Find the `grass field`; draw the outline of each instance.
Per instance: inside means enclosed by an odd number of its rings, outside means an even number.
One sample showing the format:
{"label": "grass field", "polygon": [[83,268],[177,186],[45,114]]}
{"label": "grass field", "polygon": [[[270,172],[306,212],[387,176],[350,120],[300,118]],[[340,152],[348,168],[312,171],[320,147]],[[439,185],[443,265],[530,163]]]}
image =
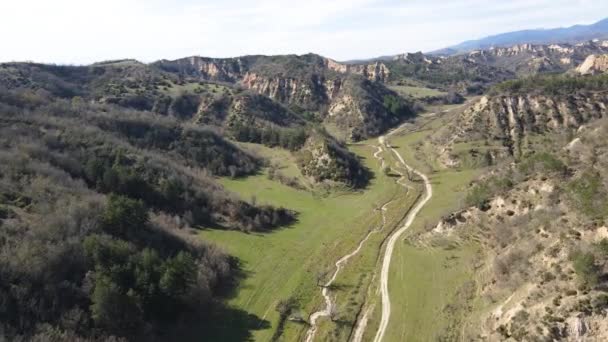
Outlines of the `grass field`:
{"label": "grass field", "polygon": [[[405,236],[396,246],[389,277],[389,289],[392,305],[391,317],[384,341],[434,341],[447,330],[454,328],[453,323],[458,321],[457,312],[453,313],[446,309],[446,305],[457,303],[457,296],[470,278],[471,260],[476,256],[477,246],[471,245],[462,245],[452,250],[430,247],[418,248],[407,243],[406,238],[436,224],[441,217],[460,208],[468,184],[479,174],[479,170],[472,169],[454,170],[441,169],[435,160],[425,160],[425,156],[432,156],[428,142],[428,136],[444,125],[449,116],[440,117],[425,125],[423,129],[407,134],[394,136],[390,140],[408,163],[428,174],[433,186],[434,196],[423,209]],[[375,315],[370,327],[378,326],[379,315]]]}
{"label": "grass field", "polygon": [[406,86],[392,85],[388,87],[393,90],[402,96],[409,97],[418,98],[447,95],[446,93],[438,90],[424,87],[420,86]]}
{"label": "grass field", "polygon": [[[292,297],[298,303],[300,316],[305,319],[324,305],[315,276],[322,271],[333,272],[335,261],[352,251],[368,232],[379,227],[382,215],[375,209],[392,200],[387,216],[389,223],[382,232],[372,235],[361,252],[350,260],[335,282],[331,292],[338,306],[333,320],[321,319],[316,337],[317,341],[346,341],[364,304],[374,306],[364,340],[373,339],[379,320],[379,301],[376,295],[378,265],[383,242],[417,198],[418,192],[414,190],[407,192],[395,183],[396,178],[375,172],[376,177],[365,191],[358,193],[349,192],[321,195],[314,191],[297,190],[272,181],[264,174],[237,180],[227,179],[220,180],[226,188],[258,203],[281,205],[299,212],[298,222],[292,226],[269,234],[245,234],[238,232],[207,230],[200,233],[204,239],[215,243],[240,260],[244,276],[229,303],[232,308],[249,313],[256,326],[250,327],[252,340],[261,341],[272,340],[279,325],[279,314],[275,311],[276,303]],[[446,305],[458,303],[457,299],[466,287],[471,271],[470,265],[477,252],[476,245],[462,245],[450,250],[431,247],[419,248],[407,242],[406,238],[436,223],[442,216],[459,208],[467,186],[480,172],[474,169],[444,170],[433,160],[428,137],[447,121],[449,114],[423,117],[411,127],[412,131],[391,137],[390,141],[411,165],[428,173],[433,184],[435,196],[420,213],[410,230],[396,246],[390,271],[389,286],[392,303],[392,315],[384,341],[425,341],[434,340],[459,322],[460,310],[450,311]],[[245,145],[252,151],[271,160],[287,175],[301,178],[289,153],[252,145]],[[287,322],[283,326],[280,341],[293,341],[302,338],[307,329],[307,324]],[[374,149],[364,144],[375,144],[374,140],[350,147],[363,158],[366,166],[375,171],[379,170],[379,163],[373,156]],[[394,157],[386,151],[383,156],[394,163]],[[224,341],[230,341],[230,334],[217,337]],[[228,332],[231,325],[246,323],[238,322],[226,322]]]}
{"label": "grass field", "polygon": [[280,173],[286,176],[298,179],[302,184],[311,186],[309,180],[304,177],[299,170],[295,156],[290,151],[279,148],[271,148],[258,144],[237,142],[237,144],[241,147],[255,155],[261,157],[270,162],[271,165],[275,165]]}
{"label": "grass field", "polygon": [[[269,234],[245,234],[240,232],[205,230],[200,233],[201,237],[223,247],[226,251],[240,260],[243,272],[243,277],[235,294],[229,301],[229,305],[236,309],[243,310],[254,316],[260,329],[252,331],[252,339],[259,341],[271,340],[280,318],[275,308],[278,301],[294,297],[300,306],[302,317],[306,319],[310,313],[321,307],[322,298],[315,279],[317,272],[333,270],[333,265],[337,259],[355,249],[361,239],[372,229],[377,228],[381,220],[381,214],[373,209],[398,196],[403,196],[403,189],[395,184],[395,179],[376,172],[376,177],[365,191],[358,193],[351,192],[329,196],[321,196],[309,191],[299,191],[269,180],[264,174],[237,180],[225,179],[221,181],[226,188],[241,195],[245,199],[255,198],[256,202],[284,206],[299,212],[298,222],[290,227]],[[369,279],[360,279],[361,270],[351,271],[351,267],[367,267],[364,276],[373,272],[379,241],[375,241],[376,248],[362,252],[361,257],[353,260],[336,283],[340,292],[338,299],[350,292],[349,303],[362,300],[362,294]],[[352,147],[353,151],[364,158],[365,165],[375,171],[380,167],[377,160],[373,158],[373,149],[368,146],[361,145]],[[307,326],[289,322],[286,326],[281,340],[294,341],[306,331]],[[361,291],[351,294],[352,283],[360,284]],[[395,213],[404,210],[401,206],[395,206]],[[217,336],[222,340],[229,340],[230,336]],[[328,330],[322,329],[320,335]]]}

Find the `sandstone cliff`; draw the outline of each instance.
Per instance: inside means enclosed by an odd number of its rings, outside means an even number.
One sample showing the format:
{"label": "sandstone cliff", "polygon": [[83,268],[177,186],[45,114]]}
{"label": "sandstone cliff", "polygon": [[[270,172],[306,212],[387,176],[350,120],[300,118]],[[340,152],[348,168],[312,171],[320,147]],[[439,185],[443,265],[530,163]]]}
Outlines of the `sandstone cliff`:
{"label": "sandstone cliff", "polygon": [[342,74],[355,74],[360,75],[371,81],[387,82],[389,80],[390,72],[389,68],[385,64],[381,62],[376,62],[368,64],[349,64],[341,63],[334,61],[330,59],[326,59],[326,64],[328,69],[335,71]]}
{"label": "sandstone cliff", "polygon": [[608,113],[608,92],[587,92],[565,96],[531,95],[500,95],[482,98],[474,105],[462,113],[456,123],[458,127],[452,141],[460,139],[475,139],[500,140],[511,155],[519,153],[524,139],[532,134],[537,134],[560,130],[566,128],[577,128],[591,120],[606,117]]}
{"label": "sandstone cliff", "polygon": [[575,70],[579,73],[583,75],[591,75],[605,73],[608,71],[608,54],[603,55],[591,55]]}
{"label": "sandstone cliff", "polygon": [[228,59],[216,59],[197,57],[192,57],[174,61],[160,61],[155,64],[162,69],[196,80],[228,82],[267,97],[300,112],[316,112],[317,116],[335,122],[355,139],[376,135],[400,122],[404,117],[384,106],[385,96],[399,96],[381,84],[389,79],[390,72],[386,65],[380,62],[365,64],[351,64],[341,63],[316,55],[310,54],[301,56],[252,56]]}
{"label": "sandstone cliff", "polygon": [[513,71],[520,75],[531,75],[540,73],[555,72],[564,72],[577,66],[581,63],[591,54],[600,54],[608,52],[608,48],[600,42],[587,42],[579,44],[558,44],[544,45],[522,44],[509,47],[503,47],[493,48],[486,50],[473,51],[464,56],[469,60],[476,63],[481,63],[498,67]]}
{"label": "sandstone cliff", "polygon": [[608,298],[606,294],[608,257],[608,190],[604,171],[608,164],[607,142],[608,124],[605,119],[595,121],[572,135],[562,134],[565,139],[555,139],[545,145],[545,150],[538,150],[513,163],[499,164],[475,183],[465,201],[468,207],[444,217],[438,224],[409,241],[416,246],[465,246],[472,243],[479,247],[479,253],[476,257],[471,281],[463,286],[450,308],[469,316],[462,328],[450,330],[451,335],[463,340],[491,341],[605,341],[608,337],[608,326],[605,318],[608,313]]}

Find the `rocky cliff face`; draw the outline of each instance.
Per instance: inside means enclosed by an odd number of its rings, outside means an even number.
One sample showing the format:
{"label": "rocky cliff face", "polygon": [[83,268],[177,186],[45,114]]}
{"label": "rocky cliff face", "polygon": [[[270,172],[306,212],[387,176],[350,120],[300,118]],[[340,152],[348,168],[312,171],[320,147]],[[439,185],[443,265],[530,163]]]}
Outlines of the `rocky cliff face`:
{"label": "rocky cliff face", "polygon": [[388,98],[399,100],[395,93],[383,87],[376,87],[372,82],[366,81],[356,78],[351,78],[344,81],[342,85],[342,90],[337,95],[333,97],[329,105],[326,120],[334,122],[340,127],[350,132],[355,141],[361,138],[376,136],[396,125],[409,116],[414,114],[410,108],[404,103],[402,107],[393,109],[387,107],[385,101]]}
{"label": "rocky cliff face", "polygon": [[360,75],[371,81],[386,82],[388,81],[390,74],[390,70],[385,64],[381,62],[377,62],[369,64],[345,64],[336,62],[330,59],[327,59],[327,68],[342,74],[355,74]]}
{"label": "rocky cliff face", "polygon": [[314,55],[302,56],[252,56],[229,59],[217,59],[194,57],[173,61],[161,61],[157,63],[160,68],[198,80],[229,82],[291,107],[306,111],[319,113],[323,117],[334,121],[357,137],[362,138],[378,134],[399,122],[401,119],[384,106],[384,96],[389,95],[398,96],[381,84],[389,79],[390,72],[387,66],[380,62],[365,64],[345,64]]}
{"label": "rocky cliff face", "polygon": [[461,340],[490,341],[604,341],[608,338],[608,323],[605,318],[608,311],[607,280],[605,276],[608,257],[605,247],[608,243],[608,228],[605,221],[608,216],[608,195],[605,169],[608,162],[607,139],[608,125],[605,119],[596,121],[578,130],[571,136],[563,134],[563,138],[548,142],[544,151],[540,150],[513,163],[498,165],[476,182],[467,199],[473,198],[476,204],[444,217],[435,227],[413,241],[420,246],[433,245],[433,241],[446,241],[474,241],[482,252],[476,259],[474,275],[468,288],[472,288],[470,300],[483,304],[476,308],[465,306],[471,312],[470,319],[462,328]]}
{"label": "rocky cliff face", "polygon": [[608,92],[588,92],[563,96],[533,95],[501,95],[484,97],[461,113],[450,129],[450,137],[444,137],[442,145],[440,158],[446,166],[455,166],[459,164],[451,155],[452,148],[455,143],[478,140],[483,140],[495,143],[501,141],[506,153],[496,152],[500,155],[519,155],[522,151],[524,141],[533,134],[540,134],[570,128],[577,128],[590,121],[608,116]]}
{"label": "rocky cliff face", "polygon": [[286,76],[265,76],[255,73],[246,73],[240,81],[241,85],[246,88],[285,104],[294,104],[312,110],[319,110],[320,106],[326,103],[332,99],[335,93],[339,92],[341,83],[339,79],[332,81],[317,76],[313,76],[309,78],[298,78]]}
{"label": "rocky cliff face", "polygon": [[227,82],[235,82],[241,78],[243,71],[247,69],[248,60],[239,58],[223,59],[206,58],[195,56],[172,61],[162,60],[154,64],[165,71],[177,73],[184,75],[197,77],[205,80],[209,80]]}
{"label": "rocky cliff face", "polygon": [[600,41],[592,41],[574,45],[570,44],[558,44],[544,45],[522,44],[510,47],[501,48],[493,48],[486,50],[473,51],[466,55],[468,60],[477,63],[482,63],[507,69],[515,72],[521,75],[526,75],[549,72],[563,72],[577,66],[585,60],[585,58],[591,54],[597,54],[608,53],[608,47]]}
{"label": "rocky cliff face", "polygon": [[579,74],[584,75],[591,75],[605,73],[608,71],[608,54],[604,55],[590,55],[576,70]]}

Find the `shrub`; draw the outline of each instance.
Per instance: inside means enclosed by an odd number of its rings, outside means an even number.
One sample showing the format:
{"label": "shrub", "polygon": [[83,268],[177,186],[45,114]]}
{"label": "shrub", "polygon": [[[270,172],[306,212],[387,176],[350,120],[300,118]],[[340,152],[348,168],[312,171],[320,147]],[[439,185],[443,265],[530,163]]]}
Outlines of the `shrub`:
{"label": "shrub", "polygon": [[535,153],[527,157],[519,163],[519,170],[523,173],[527,175],[537,172],[552,173],[558,173],[565,174],[567,169],[565,164],[559,159],[553,155],[545,152]]}
{"label": "shrub", "polygon": [[468,193],[465,199],[465,203],[469,206],[473,206],[477,207],[481,209],[485,206],[491,197],[492,196],[492,192],[489,186],[485,184],[479,184],[474,186],[472,190]]}
{"label": "shrub", "polygon": [[591,253],[587,253],[579,251],[575,251],[570,257],[574,269],[582,284],[586,285],[591,287],[597,284],[599,276],[599,269],[595,263],[596,260],[594,255]]}
{"label": "shrub", "polygon": [[475,206],[481,209],[486,206],[489,200],[494,196],[501,192],[509,190],[513,186],[513,182],[508,177],[490,177],[477,183],[469,192],[465,198],[465,204],[468,206]]}
{"label": "shrub", "polygon": [[608,214],[608,195],[602,183],[601,177],[598,172],[587,171],[578,178],[570,182],[568,185],[569,192],[575,205],[581,212],[590,217],[596,219],[600,219],[606,217]]}

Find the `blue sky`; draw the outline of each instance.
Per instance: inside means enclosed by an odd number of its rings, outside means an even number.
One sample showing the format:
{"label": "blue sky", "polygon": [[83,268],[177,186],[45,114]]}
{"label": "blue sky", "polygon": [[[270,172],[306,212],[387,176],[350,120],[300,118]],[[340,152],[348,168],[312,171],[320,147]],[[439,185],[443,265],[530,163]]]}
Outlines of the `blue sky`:
{"label": "blue sky", "polygon": [[453,0],[304,0],[300,1],[276,0],[172,0],[2,0],[0,4],[0,29],[2,33],[0,61],[31,61],[67,64],[85,64],[108,59],[133,58],[148,62],[164,58],[170,59],[193,55],[224,57],[254,54],[316,53],[339,60],[345,60],[436,49],[471,39],[508,31],[532,28],[547,28],[591,23],[608,16],[608,0]]}

